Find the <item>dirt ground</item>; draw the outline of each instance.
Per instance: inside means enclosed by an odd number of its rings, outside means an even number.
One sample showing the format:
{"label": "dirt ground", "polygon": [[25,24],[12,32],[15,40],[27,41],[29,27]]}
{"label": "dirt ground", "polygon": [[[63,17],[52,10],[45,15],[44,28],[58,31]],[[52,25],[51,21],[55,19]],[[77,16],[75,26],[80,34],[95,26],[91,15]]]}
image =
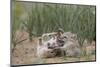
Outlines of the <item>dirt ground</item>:
{"label": "dirt ground", "polygon": [[42,58],[37,58],[36,55],[37,39],[38,38],[33,38],[32,42],[28,41],[30,40],[28,39],[18,44],[17,45],[13,53],[11,53],[11,61],[12,65],[22,65],[33,64],[37,64],[52,63],[57,63],[68,62],[83,61],[94,61],[95,59],[95,54],[89,55],[78,57],[60,57],[48,58],[40,59]]}

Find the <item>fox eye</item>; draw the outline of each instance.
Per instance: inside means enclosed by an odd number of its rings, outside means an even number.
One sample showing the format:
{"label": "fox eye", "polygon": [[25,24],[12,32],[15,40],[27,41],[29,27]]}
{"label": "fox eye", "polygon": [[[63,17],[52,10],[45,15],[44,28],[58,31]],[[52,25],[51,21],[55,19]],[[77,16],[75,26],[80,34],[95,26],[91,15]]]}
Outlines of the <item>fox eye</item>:
{"label": "fox eye", "polygon": [[64,38],[67,38],[65,35]]}
{"label": "fox eye", "polygon": [[47,43],[48,46],[50,46],[50,43]]}

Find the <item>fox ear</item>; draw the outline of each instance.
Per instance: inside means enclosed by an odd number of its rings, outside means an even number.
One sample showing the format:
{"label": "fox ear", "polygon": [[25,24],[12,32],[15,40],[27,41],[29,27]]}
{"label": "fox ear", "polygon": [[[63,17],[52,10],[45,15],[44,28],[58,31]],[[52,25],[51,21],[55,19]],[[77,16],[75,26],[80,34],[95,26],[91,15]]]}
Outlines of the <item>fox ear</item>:
{"label": "fox ear", "polygon": [[73,38],[76,39],[77,39],[77,34],[73,34]]}
{"label": "fox ear", "polygon": [[42,38],[39,38],[39,45],[42,45]]}

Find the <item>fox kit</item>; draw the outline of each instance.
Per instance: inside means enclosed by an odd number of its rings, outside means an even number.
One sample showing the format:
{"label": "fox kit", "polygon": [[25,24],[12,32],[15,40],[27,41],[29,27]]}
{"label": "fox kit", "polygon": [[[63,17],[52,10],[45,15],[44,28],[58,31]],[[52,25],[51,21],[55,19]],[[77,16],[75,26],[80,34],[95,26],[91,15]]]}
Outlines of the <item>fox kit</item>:
{"label": "fox kit", "polygon": [[80,56],[81,51],[80,48],[77,38],[77,35],[70,32],[66,32],[61,35],[59,40],[58,43],[61,47],[59,48],[63,51],[64,51],[65,54],[62,55],[71,56]]}
{"label": "fox kit", "polygon": [[[54,49],[49,49],[48,42],[44,42],[43,44],[42,39],[39,39],[39,43],[37,47],[37,56],[41,58],[46,58],[53,57],[57,54],[54,52]],[[51,44],[51,43],[50,42],[50,44]]]}

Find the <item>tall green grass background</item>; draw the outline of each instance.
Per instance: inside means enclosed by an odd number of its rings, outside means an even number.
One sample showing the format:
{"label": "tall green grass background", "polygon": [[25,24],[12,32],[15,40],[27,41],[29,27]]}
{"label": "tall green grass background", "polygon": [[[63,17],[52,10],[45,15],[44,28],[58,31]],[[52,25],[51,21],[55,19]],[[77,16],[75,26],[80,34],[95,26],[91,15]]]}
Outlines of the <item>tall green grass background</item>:
{"label": "tall green grass background", "polygon": [[96,8],[95,6],[87,5],[79,5],[63,4],[43,3],[39,3],[23,2],[12,2],[12,39],[14,39],[14,35],[16,31],[22,29],[28,32],[29,33],[30,41],[33,35],[34,36],[40,36],[44,33],[48,33],[57,31],[59,27],[60,28],[61,28],[66,32],[68,32],[69,31],[78,35],[78,37],[80,44],[85,40],[83,39],[87,39],[91,41],[94,40],[95,40],[96,36]]}

